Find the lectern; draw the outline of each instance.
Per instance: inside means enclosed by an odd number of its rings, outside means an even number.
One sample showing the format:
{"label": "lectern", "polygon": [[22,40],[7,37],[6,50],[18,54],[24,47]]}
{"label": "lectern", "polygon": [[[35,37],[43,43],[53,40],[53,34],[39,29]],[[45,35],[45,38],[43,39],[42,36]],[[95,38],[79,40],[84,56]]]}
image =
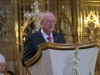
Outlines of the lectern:
{"label": "lectern", "polygon": [[74,58],[74,53],[76,48],[79,47],[78,51],[78,55],[77,56],[79,60],[78,61],[78,66],[77,68],[80,75],[90,75],[88,74],[94,75],[95,73],[95,68],[98,55],[99,51],[99,43],[95,41],[91,41],[93,42],[83,43],[79,43],[69,44],[65,44],[49,43],[45,43],[41,44],[38,46],[39,48],[38,52],[29,60],[25,62],[26,65],[29,70],[31,75],[75,75],[71,72],[73,72],[73,66],[76,66],[71,64],[74,62],[72,61]]}

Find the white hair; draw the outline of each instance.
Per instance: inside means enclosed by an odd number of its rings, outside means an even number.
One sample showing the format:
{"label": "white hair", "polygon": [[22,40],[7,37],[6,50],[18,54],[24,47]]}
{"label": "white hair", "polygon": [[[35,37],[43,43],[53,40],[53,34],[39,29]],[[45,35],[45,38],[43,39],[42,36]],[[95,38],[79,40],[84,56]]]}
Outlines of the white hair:
{"label": "white hair", "polygon": [[4,56],[0,53],[0,62],[5,62],[6,64],[6,60]]}

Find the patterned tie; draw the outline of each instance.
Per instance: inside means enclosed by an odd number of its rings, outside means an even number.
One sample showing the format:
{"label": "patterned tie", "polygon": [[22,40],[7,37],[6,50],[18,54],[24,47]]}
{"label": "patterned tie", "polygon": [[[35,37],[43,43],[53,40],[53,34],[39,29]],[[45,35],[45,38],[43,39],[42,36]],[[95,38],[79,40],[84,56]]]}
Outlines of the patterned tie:
{"label": "patterned tie", "polygon": [[52,42],[51,38],[52,40],[52,37],[50,36],[47,37],[48,41],[48,42]]}

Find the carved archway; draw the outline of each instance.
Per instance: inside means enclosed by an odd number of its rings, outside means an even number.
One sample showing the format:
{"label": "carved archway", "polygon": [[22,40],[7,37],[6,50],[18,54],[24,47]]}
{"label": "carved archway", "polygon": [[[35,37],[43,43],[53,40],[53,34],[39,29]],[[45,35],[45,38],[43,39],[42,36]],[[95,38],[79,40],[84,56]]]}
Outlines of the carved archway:
{"label": "carved archway", "polygon": [[85,24],[83,32],[84,36],[88,36],[89,41],[95,40],[99,40],[100,33],[99,32],[100,30],[98,21],[98,17],[96,17],[94,13],[91,11],[89,15],[88,13],[87,21],[86,19]]}
{"label": "carved archway", "polygon": [[19,63],[17,61],[17,56],[15,55],[19,55],[17,53],[19,52],[16,52],[16,44],[15,46],[16,41],[15,37],[14,32],[9,25],[8,21],[4,18],[3,17],[0,13],[0,53],[4,55],[6,59],[7,62],[7,66],[8,70],[13,71],[15,74],[16,72],[16,68],[17,70],[16,65],[15,63]]}

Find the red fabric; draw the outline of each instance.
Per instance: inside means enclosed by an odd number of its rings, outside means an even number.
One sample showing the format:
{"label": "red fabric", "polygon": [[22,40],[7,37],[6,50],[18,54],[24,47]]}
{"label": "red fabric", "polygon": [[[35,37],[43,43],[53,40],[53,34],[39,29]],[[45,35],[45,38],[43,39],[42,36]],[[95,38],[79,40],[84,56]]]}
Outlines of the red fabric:
{"label": "red fabric", "polygon": [[52,40],[52,37],[50,36],[47,37],[48,41],[48,42],[52,42],[51,38]]}

